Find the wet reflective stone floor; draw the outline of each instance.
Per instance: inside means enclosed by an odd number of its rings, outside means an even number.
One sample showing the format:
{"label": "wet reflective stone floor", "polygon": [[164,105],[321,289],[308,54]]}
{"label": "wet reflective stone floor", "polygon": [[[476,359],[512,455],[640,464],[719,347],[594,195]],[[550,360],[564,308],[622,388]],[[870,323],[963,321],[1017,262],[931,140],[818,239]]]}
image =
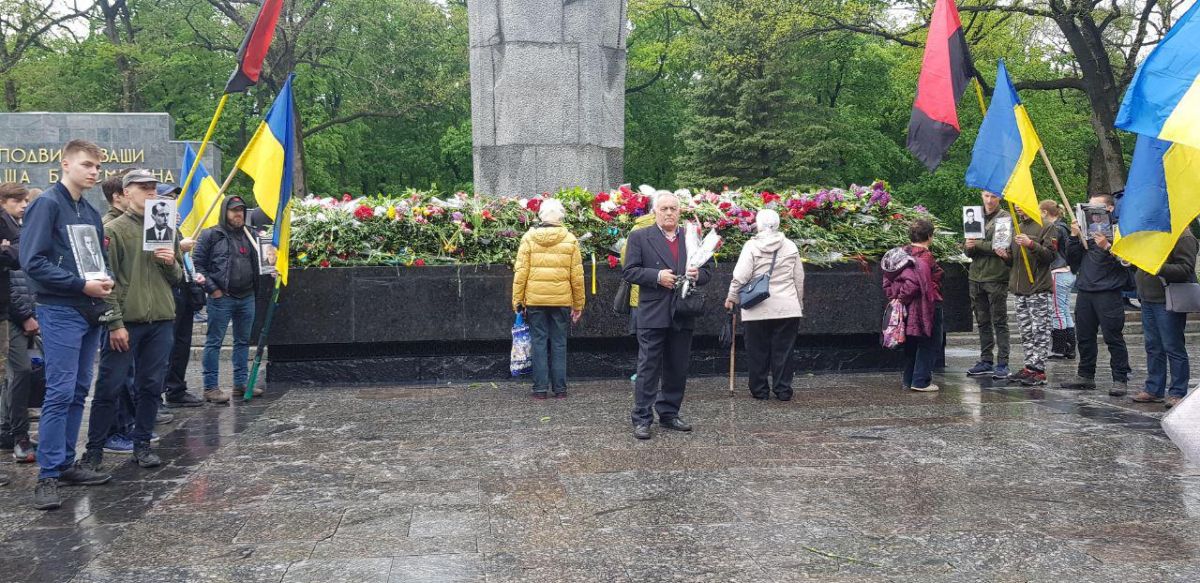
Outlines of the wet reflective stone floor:
{"label": "wet reflective stone floor", "polygon": [[[5,462],[0,468],[16,478],[0,494],[0,580],[102,582],[229,581],[233,582],[690,581],[734,582],[1200,581],[1200,468],[1188,465],[1160,431],[1161,405],[1137,405],[1096,392],[1006,387],[962,376],[976,355],[972,335],[955,335],[939,394],[902,393],[897,374],[798,375],[793,402],[754,402],[740,380],[732,398],[724,378],[691,381],[683,416],[697,427],[690,435],[658,431],[650,442],[636,442],[628,433],[629,381],[573,382],[568,400],[532,401],[524,383],[482,383],[420,388],[310,388],[272,391],[251,404],[179,410],[176,422],[160,428],[164,467],[144,471],[111,454],[114,482],[95,488],[64,488],[65,505],[47,514],[30,508],[34,469]],[[1129,337],[1136,369],[1144,370],[1139,337]],[[1073,363],[1055,363],[1051,378],[1067,379]]]}

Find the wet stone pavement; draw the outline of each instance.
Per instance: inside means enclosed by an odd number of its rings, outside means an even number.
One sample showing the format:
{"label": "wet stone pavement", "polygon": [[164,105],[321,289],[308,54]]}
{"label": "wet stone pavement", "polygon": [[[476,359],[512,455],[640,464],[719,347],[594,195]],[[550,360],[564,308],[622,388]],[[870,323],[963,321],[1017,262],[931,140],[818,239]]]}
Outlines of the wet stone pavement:
{"label": "wet stone pavement", "polygon": [[[149,582],[439,582],[710,581],[719,582],[1200,581],[1200,468],[1187,465],[1159,429],[1162,406],[1136,405],[1095,392],[1010,388],[968,379],[959,373],[975,361],[970,335],[954,337],[942,393],[902,393],[897,374],[798,375],[794,401],[758,403],[741,387],[731,398],[724,378],[692,381],[683,415],[697,427],[691,435],[658,431],[650,442],[636,442],[629,433],[630,384],[626,381],[574,382],[568,400],[531,401],[524,383],[487,383],[419,388],[323,388],[273,391],[248,405],[179,410],[176,422],[160,428],[164,468],[141,471],[118,456],[107,456],[116,479],[102,488],[66,488],[63,509],[45,514],[30,508],[33,468],[0,464],[17,478],[0,492],[0,581]],[[1063,380],[1074,370],[1070,364],[1054,364],[1052,375]]]}

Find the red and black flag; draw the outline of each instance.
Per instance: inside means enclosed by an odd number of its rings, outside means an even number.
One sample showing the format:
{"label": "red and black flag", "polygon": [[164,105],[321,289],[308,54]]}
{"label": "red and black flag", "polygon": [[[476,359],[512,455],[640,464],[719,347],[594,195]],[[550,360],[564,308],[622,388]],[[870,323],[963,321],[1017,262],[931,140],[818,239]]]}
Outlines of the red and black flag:
{"label": "red and black flag", "polygon": [[258,83],[263,66],[282,8],[283,0],[263,0],[260,10],[253,21],[237,54],[238,64],[225,89],[225,94],[241,92]]}
{"label": "red and black flag", "polygon": [[916,96],[908,131],[907,148],[932,171],[936,169],[960,132],[956,107],[969,81],[975,74],[959,16],[953,0],[937,0],[930,24]]}

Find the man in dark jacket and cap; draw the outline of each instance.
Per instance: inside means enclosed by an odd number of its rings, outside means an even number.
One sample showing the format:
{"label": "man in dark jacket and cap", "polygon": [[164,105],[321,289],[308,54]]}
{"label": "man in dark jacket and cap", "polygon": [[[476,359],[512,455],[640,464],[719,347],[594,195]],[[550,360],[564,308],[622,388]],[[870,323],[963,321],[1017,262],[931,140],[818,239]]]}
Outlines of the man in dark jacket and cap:
{"label": "man in dark jacket and cap", "polygon": [[[219,387],[219,361],[220,351],[228,326],[233,324],[233,390],[244,392],[248,379],[249,341],[255,314],[255,292],[259,262],[255,243],[246,226],[246,204],[240,196],[230,196],[223,201],[218,225],[204,230],[196,244],[193,256],[196,271],[204,276],[204,287],[207,293],[208,328],[202,362],[205,400],[221,403],[229,402],[230,394]],[[255,387],[255,395],[261,394],[261,390]]]}

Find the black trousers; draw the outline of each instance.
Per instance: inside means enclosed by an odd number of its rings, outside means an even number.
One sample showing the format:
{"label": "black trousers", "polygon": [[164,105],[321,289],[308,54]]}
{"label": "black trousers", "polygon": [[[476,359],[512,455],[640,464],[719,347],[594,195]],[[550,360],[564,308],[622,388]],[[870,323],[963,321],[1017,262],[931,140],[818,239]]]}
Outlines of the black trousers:
{"label": "black trousers", "polygon": [[772,388],[777,397],[790,398],[793,392],[792,385],[794,366],[791,356],[799,328],[799,318],[780,318],[774,319],[744,321],[745,331],[744,336],[749,374],[749,386],[751,394],[757,398],[767,398]]}
{"label": "black trousers", "polygon": [[1078,374],[1083,377],[1094,378],[1096,372],[1098,352],[1097,332],[1101,332],[1110,354],[1110,365],[1113,381],[1127,382],[1131,371],[1126,343],[1123,337],[1125,314],[1121,291],[1089,292],[1081,292],[1077,294],[1075,314],[1078,349]]}
{"label": "black trousers", "polygon": [[652,423],[656,410],[660,420],[667,420],[678,416],[683,399],[690,360],[690,350],[693,331],[667,328],[638,328],[637,333],[639,347],[638,364],[634,398],[635,402],[631,417],[634,426]]}
{"label": "black trousers", "polygon": [[176,310],[173,331],[173,343],[169,357],[169,361],[165,384],[165,391],[167,399],[177,398],[187,391],[186,374],[191,354],[192,340],[194,325],[193,317],[195,312],[190,302],[189,289],[184,286],[176,286],[174,290]]}

